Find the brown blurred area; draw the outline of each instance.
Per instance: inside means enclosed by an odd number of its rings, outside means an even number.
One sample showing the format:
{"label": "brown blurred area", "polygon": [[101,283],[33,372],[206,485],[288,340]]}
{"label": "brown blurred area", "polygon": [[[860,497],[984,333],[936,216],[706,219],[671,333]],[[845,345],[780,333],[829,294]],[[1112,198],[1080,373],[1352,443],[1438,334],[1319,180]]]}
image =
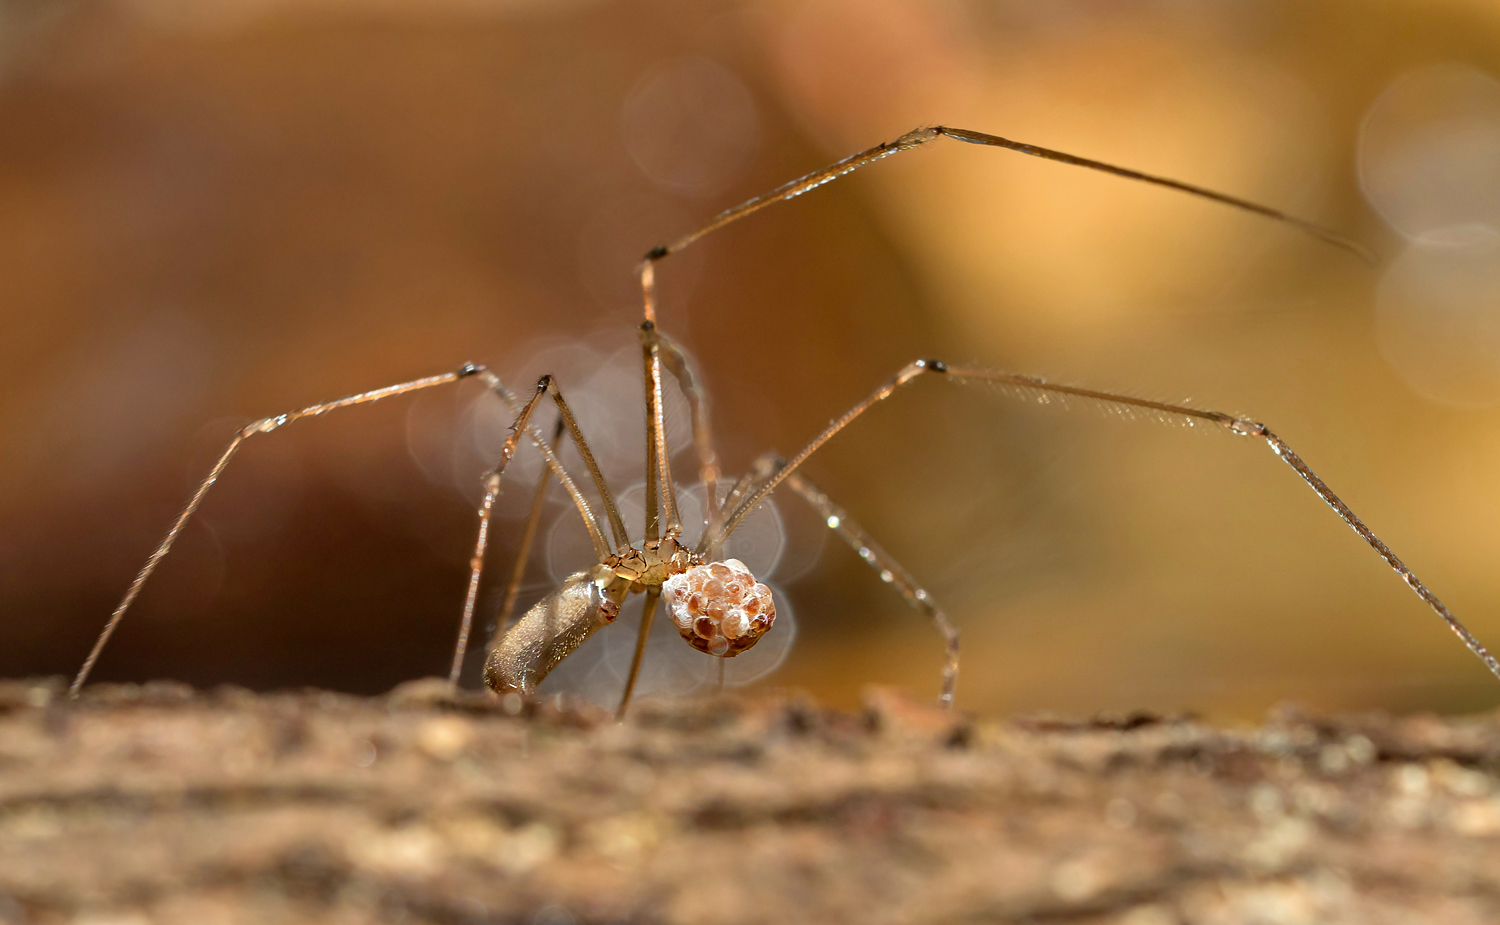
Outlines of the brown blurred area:
{"label": "brown blurred area", "polygon": [[[1430,199],[1380,164],[1362,125],[1387,89],[1439,65],[1481,97],[1500,66],[1500,14],[1475,2],[924,2],[918,0],[689,2],[124,0],[0,5],[0,675],[70,673],[179,506],[237,426],[261,416],[478,361],[525,387],[552,357],[633,349],[640,309],[630,266],[648,248],[788,179],[923,123],[968,126],[1224,190],[1348,231],[1383,254],[1377,269],[1275,223],[1168,192],[1006,153],[945,142],[890,160],[728,229],[661,266],[662,325],[692,350],[713,395],[720,454],[733,473],[770,446],[789,453],[906,361],[928,355],[1252,415],[1272,425],[1485,641],[1500,645],[1500,426],[1491,307],[1431,335],[1391,292],[1424,240],[1379,203]],[[1493,705],[1500,687],[1384,565],[1262,445],[923,381],[871,413],[812,459],[807,470],[942,600],[966,634],[958,703],[972,711],[1180,709],[1238,718],[1291,698],[1319,708],[1476,709]],[[345,411],[249,442],[115,636],[94,678],[378,690],[447,668],[473,542],[476,450],[450,468],[423,462],[431,431],[462,444],[474,392],[457,389]],[[791,658],[771,680],[847,705],[872,681],[936,692],[938,639],[851,551],[828,540],[815,566],[782,585],[801,626]],[[809,560],[822,537],[786,500],[788,533]],[[502,516],[490,562],[503,575],[519,529]],[[615,418],[636,432],[640,387],[628,385]],[[1389,149],[1420,162],[1420,132]],[[522,506],[531,489],[518,476],[506,497]],[[1490,152],[1483,131],[1462,152]]]}

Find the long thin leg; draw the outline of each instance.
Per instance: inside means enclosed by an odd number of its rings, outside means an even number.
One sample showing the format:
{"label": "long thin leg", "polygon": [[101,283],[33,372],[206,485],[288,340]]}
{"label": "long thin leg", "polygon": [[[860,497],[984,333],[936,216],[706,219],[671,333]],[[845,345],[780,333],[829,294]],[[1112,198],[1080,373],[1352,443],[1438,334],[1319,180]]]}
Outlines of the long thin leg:
{"label": "long thin leg", "polygon": [[485,493],[478,510],[479,524],[474,553],[471,559],[471,573],[464,604],[459,632],[450,669],[449,685],[456,687],[466,653],[483,566],[493,505],[500,492],[503,473],[514,455],[522,434],[528,429],[529,420],[537,404],[550,390],[552,377],[543,375],[533,396],[518,412],[496,464],[484,477]]}
{"label": "long thin leg", "polygon": [[626,685],[616,715],[616,721],[623,720],[635,686],[647,644],[654,616],[661,594],[661,587],[657,585],[649,585],[646,590],[638,636]]}
{"label": "long thin leg", "polygon": [[799,453],[747,495],[726,519],[721,535],[714,535],[707,544],[710,548],[722,543],[748,514],[788,476],[819,448],[841,430],[871,407],[893,394],[896,390],[924,373],[946,371],[946,366],[939,361],[917,360],[903,368],[893,377],[835,421]]}
{"label": "long thin leg", "polygon": [[769,451],[754,459],[747,471],[736,481],[726,496],[723,507],[727,511],[734,511],[747,494],[773,475],[786,464],[786,459],[774,451]]}
{"label": "long thin leg", "polygon": [[642,325],[646,441],[644,539],[649,542],[659,540],[661,533],[659,498],[659,469],[657,459],[658,446],[655,439],[656,395],[652,388],[652,371],[653,357],[652,352],[645,342],[644,329],[647,322]]}
{"label": "long thin leg", "polygon": [[703,486],[703,518],[706,524],[705,537],[717,535],[723,525],[724,510],[738,500],[733,492],[722,506],[718,500],[718,455],[714,450],[714,433],[708,419],[708,393],[698,384],[686,351],[674,340],[657,330],[657,341],[660,351],[661,364],[673,377],[687,402],[688,417],[693,421],[693,446],[697,453],[697,474]]}
{"label": "long thin leg", "polygon": [[[539,473],[537,485],[519,543],[513,568],[496,624],[495,633],[497,639],[508,628],[521,588],[545,502],[552,470],[544,466]],[[564,423],[560,417],[555,428],[551,446],[554,453],[558,450],[564,430]]]}
{"label": "long thin leg", "polygon": [[411,381],[312,405],[300,410],[262,419],[243,427],[230,441],[207,476],[202,480],[162,540],[146,561],[106,624],[69,688],[69,697],[76,697],[90,674],[105,646],[157,566],[170,550],[175,540],[245,440],[254,435],[268,433],[299,419],[320,416],[334,410],[454,382],[468,377],[488,373],[482,366],[467,364],[456,371]]}
{"label": "long thin leg", "polygon": [[659,342],[653,329],[648,334],[650,358],[649,368],[652,397],[651,406],[652,414],[650,436],[654,442],[656,459],[659,471],[659,488],[662,506],[662,515],[665,520],[664,534],[676,538],[681,532],[682,526],[675,494],[675,483],[671,470],[671,453],[666,441],[662,379],[662,368]]}
{"label": "long thin leg", "polygon": [[[666,443],[662,398],[661,366],[659,338],[653,322],[648,321],[639,326],[643,357],[647,436],[647,492],[646,539],[653,542],[664,533],[675,538],[682,531],[670,468],[670,453]],[[667,521],[663,529],[661,519]]]}
{"label": "long thin leg", "polygon": [[[600,524],[575,482],[540,432],[533,426],[527,426],[528,435],[541,453],[548,466],[569,495],[580,515],[589,534],[596,553],[601,562],[609,556],[611,551]],[[480,369],[477,374],[495,394],[515,413],[519,413],[521,404],[515,395],[508,390],[495,375],[486,370]]]}
{"label": "long thin leg", "polygon": [[[721,511],[733,511],[746,495],[768,479],[787,461],[773,450],[755,459],[747,470],[734,484],[722,503]],[[712,560],[719,558],[723,537],[721,516],[720,528],[716,531],[711,524],[701,538],[694,553]]]}
{"label": "long thin leg", "polygon": [[1124,178],[1161,186],[1210,200],[1294,226],[1310,236],[1350,252],[1372,266],[1378,262],[1374,254],[1364,246],[1343,235],[1319,225],[1266,206],[1187,183],[1057,151],[984,133],[951,127],[936,127],[935,132],[967,143],[1007,149],[1045,159],[1107,173]]}
{"label": "long thin leg", "polygon": [[[773,453],[757,459],[748,470],[737,479],[724,499],[723,509],[732,511],[752,487],[770,476],[772,469],[766,468],[764,472],[757,473],[757,468],[762,468],[769,464],[762,462],[769,457],[780,459],[778,455]],[[706,535],[703,542],[707,543],[711,537]]]}
{"label": "long thin leg", "polygon": [[698,457],[700,480],[704,490],[706,534],[716,534],[721,527],[723,512],[718,500],[718,481],[720,474],[716,453],[714,449],[708,411],[709,400],[706,392],[697,382],[685,352],[677,342],[658,331],[658,338],[662,363],[678,382],[678,386],[688,403],[695,448]]}
{"label": "long thin leg", "polygon": [[643,294],[645,321],[656,321],[654,263],[685,248],[714,231],[775,203],[792,199],[847,174],[887,157],[924,145],[944,136],[967,143],[1010,150],[1049,160],[1107,173],[1135,181],[1153,184],[1207,199],[1293,226],[1315,238],[1350,252],[1372,265],[1378,261],[1368,249],[1347,237],[1324,227],[1266,206],[1194,185],[984,133],[949,126],[936,126],[916,129],[891,142],[886,142],[819,169],[720,213],[702,227],[648,252],[638,268]]}
{"label": "long thin leg", "polygon": [[1408,585],[1432,609],[1496,677],[1500,679],[1500,664],[1445,606],[1326,484],[1276,435],[1264,423],[1226,413],[1149,400],[1113,393],[1052,383],[1039,378],[978,369],[951,367],[938,360],[919,360],[912,363],[820,433],[811,443],[752,491],[727,518],[722,535],[710,541],[709,547],[722,542],[755,506],[795,472],[808,457],[862,413],[923,373],[938,373],[958,382],[983,382],[1005,386],[1031,395],[1079,397],[1126,409],[1137,408],[1192,423],[1203,421],[1219,425],[1239,436],[1261,436],[1280,459],[1287,463]]}
{"label": "long thin leg", "polygon": [[944,612],[938,607],[930,594],[888,553],[841,508],[799,474],[790,474],[785,483],[820,514],[829,528],[841,537],[869,565],[876,570],[883,581],[894,586],[911,606],[930,620],[944,640],[945,653],[939,702],[942,707],[951,707],[954,699],[959,663],[959,632]]}
{"label": "long thin leg", "polygon": [[570,432],[600,495],[617,546],[627,546],[629,542],[628,535],[613,498],[596,461],[570,409],[553,379],[547,392],[553,399],[558,408],[562,422]]}
{"label": "long thin leg", "polygon": [[1425,603],[1446,622],[1449,627],[1495,676],[1500,677],[1500,664],[1477,639],[1417,577],[1301,459],[1287,444],[1263,425],[1259,425],[1260,433],[1278,456],[1296,471],[1299,476],[1386,562]]}
{"label": "long thin leg", "polygon": [[1049,383],[1040,378],[979,370],[951,368],[941,360],[917,360],[907,365],[889,380],[835,421],[776,473],[747,496],[726,520],[722,537],[727,537],[745,516],[808,457],[841,430],[871,407],[890,396],[899,388],[925,373],[945,374],[956,380],[981,380],[1008,386],[1026,391],[1082,397],[1120,406],[1136,407],[1168,415],[1177,415],[1190,420],[1205,420],[1223,425],[1240,434],[1253,432],[1249,428],[1264,426],[1231,415],[1094,390]]}

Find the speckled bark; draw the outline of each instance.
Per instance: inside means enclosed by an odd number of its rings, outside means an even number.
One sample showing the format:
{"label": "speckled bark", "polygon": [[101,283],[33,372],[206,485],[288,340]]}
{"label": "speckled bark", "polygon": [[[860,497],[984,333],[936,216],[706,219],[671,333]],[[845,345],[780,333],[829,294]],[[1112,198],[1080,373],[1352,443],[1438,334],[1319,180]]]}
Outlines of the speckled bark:
{"label": "speckled bark", "polygon": [[0,683],[0,922],[335,922],[700,923],[1115,922],[1144,925],[1190,922],[1482,923],[1500,919],[1500,720],[1368,717],[1316,720],[1283,713],[1258,730],[1227,730],[1145,717],[1083,723],[1037,720],[972,725],[879,693],[862,715],[834,714],[775,698],[680,707],[645,704],[621,727],[589,714],[548,709],[516,716],[488,696],[451,700],[425,681],[372,700],[325,693],[258,695],[229,689],[204,694],[170,685],[93,688],[74,706],[58,701],[55,683]]}

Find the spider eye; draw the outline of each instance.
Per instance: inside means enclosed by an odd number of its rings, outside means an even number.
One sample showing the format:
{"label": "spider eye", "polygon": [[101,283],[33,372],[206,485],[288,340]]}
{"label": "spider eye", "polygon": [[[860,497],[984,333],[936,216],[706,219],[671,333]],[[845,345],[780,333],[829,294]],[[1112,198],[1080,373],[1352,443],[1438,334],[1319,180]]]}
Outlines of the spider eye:
{"label": "spider eye", "polygon": [[679,632],[689,644],[703,652],[722,657],[732,657],[752,647],[774,622],[775,608],[770,589],[758,581],[743,563],[734,558],[722,562],[696,566],[669,578],[662,584],[663,594]]}

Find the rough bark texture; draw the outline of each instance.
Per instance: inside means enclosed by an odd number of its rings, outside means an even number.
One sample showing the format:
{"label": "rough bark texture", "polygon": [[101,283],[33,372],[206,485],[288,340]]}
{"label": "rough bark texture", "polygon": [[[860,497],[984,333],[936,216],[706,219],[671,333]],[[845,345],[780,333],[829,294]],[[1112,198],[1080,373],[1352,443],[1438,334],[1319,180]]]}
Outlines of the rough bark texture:
{"label": "rough bark texture", "polygon": [[1500,921],[1500,718],[1366,717],[1315,719],[1283,711],[1258,730],[1229,730],[1146,716],[1072,723],[1044,718],[978,725],[876,691],[863,714],[839,714],[779,698],[679,706],[643,704],[623,726],[591,713],[444,694],[441,683],[419,682],[373,700],[320,692],[261,695],[226,689],[203,693],[173,685],[99,687],[69,705],[54,682],[0,684],[0,922],[335,922],[700,923],[1117,922],[1141,925],[1235,922],[1474,923]]}

